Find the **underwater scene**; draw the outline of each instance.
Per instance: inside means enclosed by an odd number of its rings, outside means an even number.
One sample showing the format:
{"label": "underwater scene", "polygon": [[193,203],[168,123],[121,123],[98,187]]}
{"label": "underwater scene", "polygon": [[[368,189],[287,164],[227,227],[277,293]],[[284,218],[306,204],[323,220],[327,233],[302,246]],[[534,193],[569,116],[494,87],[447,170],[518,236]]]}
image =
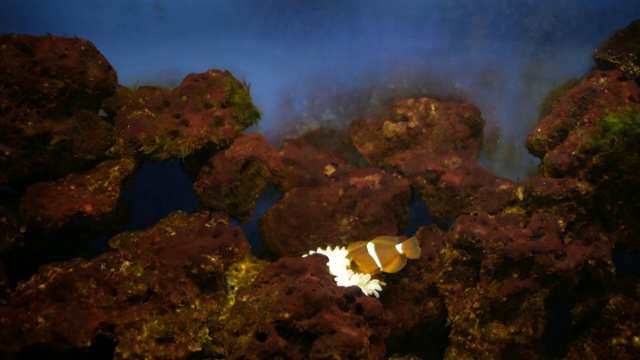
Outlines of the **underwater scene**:
{"label": "underwater scene", "polygon": [[0,359],[640,359],[640,1],[579,1],[345,0],[296,1],[292,0],[112,0],[2,0],[0,8]]}

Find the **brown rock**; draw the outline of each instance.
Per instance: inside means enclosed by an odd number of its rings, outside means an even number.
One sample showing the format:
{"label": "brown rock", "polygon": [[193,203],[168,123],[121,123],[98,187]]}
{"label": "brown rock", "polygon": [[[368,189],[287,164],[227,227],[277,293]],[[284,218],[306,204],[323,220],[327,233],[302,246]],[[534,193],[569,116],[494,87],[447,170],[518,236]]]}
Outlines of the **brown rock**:
{"label": "brown rock", "polygon": [[245,129],[258,121],[261,113],[252,103],[249,85],[236,80],[231,73],[213,70],[202,73],[188,75],[179,86],[171,91],[152,86],[144,86],[134,90],[120,87],[117,96],[105,102],[105,108],[108,113],[115,115],[117,146],[114,152],[155,161],[162,161],[175,158],[183,158],[199,150],[225,147]]}
{"label": "brown rock", "polygon": [[8,184],[20,190],[32,182],[53,180],[72,172],[85,170],[104,159],[107,152],[114,142],[112,125],[97,115],[104,99],[114,94],[117,83],[117,76],[110,64],[91,42],[82,39],[53,36],[11,35],[0,35],[0,85],[0,126],[3,130],[0,134],[0,184]]}
{"label": "brown rock", "polygon": [[281,256],[300,256],[319,247],[325,247],[329,245],[345,245],[353,241],[370,239],[382,235],[396,235],[402,231],[408,221],[408,204],[411,194],[407,181],[374,168],[353,168],[338,175],[331,175],[331,181],[315,187],[296,187],[285,193],[284,198],[265,213],[260,219],[260,231],[265,248],[272,253]]}
{"label": "brown rock", "polygon": [[477,108],[472,105],[424,98],[412,98],[395,102],[389,112],[378,118],[364,118],[351,123],[350,135],[354,144],[370,164],[395,171],[411,181],[412,186],[416,189],[425,202],[432,216],[445,220],[453,219],[460,214],[483,210],[496,212],[505,206],[514,187],[513,182],[493,175],[478,166],[476,162],[484,123]]}
{"label": "brown rock", "polygon": [[[105,253],[92,260],[78,259],[67,262],[48,265],[28,281],[21,283],[10,297],[0,305],[0,352],[13,355],[28,354],[89,354],[93,351],[111,351],[114,358],[186,358],[195,354],[222,356],[221,346],[227,342],[224,333],[220,333],[222,314],[228,306],[234,291],[226,280],[238,275],[230,270],[249,252],[249,245],[239,228],[231,228],[227,218],[221,214],[199,213],[193,215],[177,212],[164,219],[148,230],[120,234],[109,243],[118,250]],[[103,357],[110,354],[100,353]]]}
{"label": "brown rock", "polygon": [[598,67],[602,70],[611,70],[618,67],[622,72],[625,79],[634,80],[640,84],[640,19],[632,22],[625,28],[618,31],[614,34],[594,52],[594,58]]}
{"label": "brown rock", "polygon": [[41,115],[55,116],[68,114],[77,110],[89,110],[97,115],[103,100],[115,93],[117,82],[116,73],[105,57],[101,54],[92,42],[83,39],[48,35],[43,36],[10,34],[11,35],[0,35],[0,47],[2,51],[0,58],[0,81],[3,85],[0,90],[0,116],[8,113],[17,108],[27,108]]}
{"label": "brown rock", "polygon": [[566,93],[549,115],[542,119],[529,135],[525,144],[530,153],[542,159],[542,166],[543,174],[554,177],[573,176],[584,164],[579,157],[573,155],[586,142],[590,141],[594,133],[598,132],[597,128],[599,121],[604,115],[618,111],[632,105],[640,100],[640,89],[634,81],[619,81],[620,71],[601,71],[597,70]]}
{"label": "brown rock", "polygon": [[137,163],[131,159],[122,159],[120,160],[110,160],[102,163],[90,171],[83,173],[69,175],[57,181],[48,183],[41,182],[31,185],[23,196],[20,207],[22,212],[27,219],[39,227],[48,228],[58,228],[69,223],[74,220],[76,226],[79,222],[95,222],[114,211],[120,200],[120,192],[123,181],[133,175],[137,169]]}
{"label": "brown rock", "polygon": [[469,216],[460,216],[447,233],[444,246],[440,253],[443,264],[438,279],[438,288],[444,299],[453,324],[450,336],[451,346],[447,349],[446,358],[545,358],[542,338],[548,316],[547,309],[559,306],[557,302],[569,293],[578,298],[582,298],[580,292],[595,287],[604,287],[614,279],[614,270],[611,258],[611,246],[600,224],[594,222],[586,224],[572,233],[565,232],[562,219],[557,216],[538,211],[530,218],[515,215],[504,215],[492,216],[486,213]]}
{"label": "brown rock", "polygon": [[570,344],[565,359],[607,358],[626,359],[632,359],[636,357],[640,346],[640,305],[639,294],[640,286],[636,283],[625,289],[620,293],[607,294],[603,296],[595,296],[591,301],[578,304],[572,311],[572,329],[571,333],[577,335]]}
{"label": "brown rock", "polygon": [[357,287],[342,288],[336,285],[326,266],[327,259],[319,254],[305,258],[282,258],[267,266],[250,285],[238,290],[238,299],[230,312],[226,328],[229,332],[228,355],[229,359],[251,359],[282,358],[290,359],[321,358],[383,359],[386,352],[384,342],[388,330],[383,323],[383,306],[377,299],[365,296]]}
{"label": "brown rock", "polygon": [[634,80],[621,80],[622,74],[620,69],[610,71],[596,71],[577,85],[558,101],[555,109],[538,124],[528,137],[526,145],[533,154],[542,158],[541,169],[543,174],[548,177],[565,178],[571,177],[591,184],[593,188],[594,215],[604,223],[619,246],[627,250],[636,251],[640,248],[636,240],[640,235],[636,214],[640,211],[640,203],[636,195],[640,186],[640,159],[635,155],[640,144],[640,88]]}
{"label": "brown rock", "polygon": [[386,342],[388,351],[405,354],[413,353],[421,358],[442,358],[448,343],[448,334],[450,329],[447,325],[448,317],[443,297],[439,293],[437,287],[438,274],[442,269],[438,254],[441,249],[445,235],[444,231],[434,225],[427,227],[421,227],[414,236],[419,240],[422,251],[419,259],[412,260],[398,273],[384,275],[384,280],[387,284],[383,289],[380,299],[384,307],[384,314],[385,324],[391,329]]}
{"label": "brown rock", "polygon": [[594,203],[595,191],[594,186],[587,182],[569,178],[558,179],[540,176],[533,176],[526,180],[513,191],[513,204],[520,209],[510,208],[505,212],[515,212],[531,216],[535,212],[541,211],[558,216],[563,222],[563,230],[575,229],[586,222],[594,220],[595,212]]}
{"label": "brown rock", "polygon": [[343,157],[329,151],[325,148],[313,143],[306,138],[285,140],[280,150],[279,154],[285,167],[285,177],[282,187],[286,190],[298,186],[316,186],[328,183],[345,172],[353,168]]}
{"label": "brown rock", "polygon": [[208,165],[202,169],[193,187],[196,194],[205,207],[213,210],[222,211],[244,223],[249,222],[254,211],[257,197],[270,184],[280,184],[284,168],[276,149],[267,142],[261,134],[254,133],[238,137],[230,147],[210,158]]}

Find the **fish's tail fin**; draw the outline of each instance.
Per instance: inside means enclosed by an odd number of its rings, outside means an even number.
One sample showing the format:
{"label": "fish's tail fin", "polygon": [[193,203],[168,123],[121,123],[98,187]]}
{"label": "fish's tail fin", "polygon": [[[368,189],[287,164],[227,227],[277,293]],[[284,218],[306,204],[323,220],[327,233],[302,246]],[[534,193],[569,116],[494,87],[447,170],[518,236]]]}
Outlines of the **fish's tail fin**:
{"label": "fish's tail fin", "polygon": [[412,237],[402,242],[401,246],[404,254],[408,258],[412,259],[416,259],[420,257],[421,251],[420,245],[416,237]]}

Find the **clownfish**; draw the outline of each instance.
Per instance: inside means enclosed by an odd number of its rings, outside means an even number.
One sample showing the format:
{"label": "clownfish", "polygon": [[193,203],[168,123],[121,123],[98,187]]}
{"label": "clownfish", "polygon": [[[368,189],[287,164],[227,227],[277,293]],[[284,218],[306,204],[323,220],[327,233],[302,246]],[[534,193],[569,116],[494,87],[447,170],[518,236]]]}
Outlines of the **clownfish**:
{"label": "clownfish", "polygon": [[346,257],[350,260],[350,267],[355,272],[370,274],[376,274],[380,272],[393,273],[400,271],[406,265],[407,259],[416,259],[420,257],[421,249],[418,240],[413,236],[399,244],[399,237],[389,236],[381,236],[368,241],[360,241],[352,243],[347,247],[348,253]]}

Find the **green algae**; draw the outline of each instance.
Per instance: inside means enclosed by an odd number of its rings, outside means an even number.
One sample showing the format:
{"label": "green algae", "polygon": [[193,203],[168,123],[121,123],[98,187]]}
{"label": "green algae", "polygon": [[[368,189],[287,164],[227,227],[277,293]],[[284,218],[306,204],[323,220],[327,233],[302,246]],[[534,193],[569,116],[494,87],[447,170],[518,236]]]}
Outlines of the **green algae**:
{"label": "green algae", "polygon": [[593,140],[592,146],[597,149],[602,153],[614,153],[621,154],[630,151],[637,151],[640,141],[640,108],[627,108],[625,111],[617,113],[611,113],[604,116],[600,122],[600,133]]}
{"label": "green algae", "polygon": [[226,91],[222,103],[222,108],[230,107],[234,108],[237,114],[239,123],[245,127],[256,125],[261,118],[261,112],[253,103],[250,93],[250,85],[244,81],[241,83],[237,81],[231,76],[229,76],[226,81]]}

